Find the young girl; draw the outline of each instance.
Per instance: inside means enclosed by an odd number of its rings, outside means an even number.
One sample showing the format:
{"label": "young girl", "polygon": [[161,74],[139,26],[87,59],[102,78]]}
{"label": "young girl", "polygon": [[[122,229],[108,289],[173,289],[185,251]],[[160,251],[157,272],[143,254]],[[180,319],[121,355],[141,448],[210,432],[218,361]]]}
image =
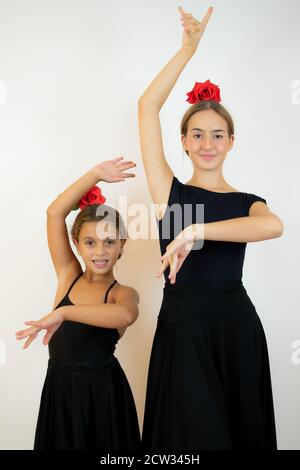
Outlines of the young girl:
{"label": "young girl", "polygon": [[[142,155],[149,188],[156,209],[163,263],[158,276],[165,272],[164,294],[153,343],[149,367],[143,433],[143,445],[145,449],[191,450],[252,449],[276,449],[276,435],[268,354],[264,331],[257,313],[242,283],[242,272],[246,243],[279,237],[282,232],[282,221],[266,206],[266,200],[254,194],[238,191],[226,182],[221,171],[227,154],[233,146],[234,128],[230,115],[220,103],[220,89],[209,82],[197,83],[188,96],[188,101],[193,104],[184,115],[181,125],[182,146],[192,162],[194,171],[191,180],[184,184],[175,177],[164,156],[159,116],[159,112],[185,66],[194,54],[212,13],[210,7],[201,22],[179,7],[184,30],[182,46],[147,89],[139,101],[139,123]],[[191,215],[184,213],[186,203],[192,207]],[[197,206],[204,208],[204,218],[196,210]],[[176,204],[183,212],[174,210]],[[178,220],[184,223],[178,229]],[[171,220],[171,208],[174,216]]]}
{"label": "young girl", "polygon": [[[126,377],[114,353],[116,344],[126,330],[137,318],[139,298],[135,289],[118,283],[114,278],[113,267],[122,254],[126,238],[126,231],[120,214],[111,207],[102,205],[105,200],[96,184],[100,181],[113,182],[122,181],[135,175],[125,171],[135,166],[133,162],[123,160],[123,156],[97,165],[63,192],[47,209],[47,231],[49,248],[58,282],[53,311],[39,320],[25,322],[30,328],[16,332],[18,340],[28,337],[23,347],[27,348],[42,329],[47,330],[43,343],[49,347],[48,368],[42,394],[33,450],[81,450],[86,449],[101,450],[134,450],[138,448],[140,438],[136,411],[132,393]],[[65,219],[79,200],[82,211],[77,215],[72,228],[72,239],[85,265],[84,273],[70,245]]]}

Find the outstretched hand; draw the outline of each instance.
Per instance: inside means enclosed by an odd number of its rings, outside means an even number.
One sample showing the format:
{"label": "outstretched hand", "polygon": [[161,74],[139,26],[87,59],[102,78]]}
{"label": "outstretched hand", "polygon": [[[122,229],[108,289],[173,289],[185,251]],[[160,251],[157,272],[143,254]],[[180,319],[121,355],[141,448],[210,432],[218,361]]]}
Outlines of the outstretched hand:
{"label": "outstretched hand", "polygon": [[178,9],[181,16],[182,25],[184,30],[183,33],[182,44],[183,46],[188,45],[192,47],[195,51],[197,49],[199,42],[205,30],[210,18],[213,11],[213,7],[209,7],[201,22],[194,18],[192,14],[185,12],[181,6]]}
{"label": "outstretched hand", "polygon": [[27,329],[16,331],[16,339],[19,340],[23,339],[27,337],[28,338],[24,344],[22,349],[26,349],[38,335],[38,333],[43,329],[48,330],[44,337],[43,342],[44,345],[47,345],[55,332],[60,326],[64,320],[64,317],[59,307],[55,310],[37,321],[26,321],[24,325],[33,325]]}
{"label": "outstretched hand", "polygon": [[128,160],[122,161],[125,157],[117,157],[116,159],[110,160],[105,161],[95,166],[94,168],[98,175],[100,181],[104,181],[110,183],[125,181],[126,178],[130,178],[136,175],[132,173],[123,173],[127,170],[136,166],[136,164],[132,161],[126,161]]}

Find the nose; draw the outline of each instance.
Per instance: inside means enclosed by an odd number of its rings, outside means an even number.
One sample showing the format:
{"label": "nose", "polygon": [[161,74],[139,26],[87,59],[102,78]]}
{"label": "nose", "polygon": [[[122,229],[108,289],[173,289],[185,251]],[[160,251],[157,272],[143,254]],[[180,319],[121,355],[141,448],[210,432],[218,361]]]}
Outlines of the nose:
{"label": "nose", "polygon": [[202,142],[202,145],[204,149],[211,149],[212,147],[212,141],[211,137],[207,135],[207,136],[204,137],[201,142]]}
{"label": "nose", "polygon": [[96,248],[95,256],[98,256],[99,258],[103,257],[106,253],[106,249],[105,244],[103,241],[100,241],[97,245],[97,250]]}

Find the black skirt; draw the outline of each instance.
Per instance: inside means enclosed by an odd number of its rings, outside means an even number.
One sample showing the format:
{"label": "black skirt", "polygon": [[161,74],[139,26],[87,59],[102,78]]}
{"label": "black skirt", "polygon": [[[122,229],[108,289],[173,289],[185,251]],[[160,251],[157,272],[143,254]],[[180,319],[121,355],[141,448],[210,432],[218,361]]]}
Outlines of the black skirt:
{"label": "black skirt", "polygon": [[210,281],[195,285],[176,286],[172,285],[165,287],[150,359],[143,430],[143,450],[178,450],[277,449],[276,434],[267,343],[261,322],[241,280],[236,281]]}
{"label": "black skirt", "polygon": [[111,355],[108,359],[95,358],[69,363],[49,359],[47,373],[42,393],[34,445],[34,450],[111,450],[134,451],[140,448],[140,437],[137,416],[134,401],[131,390],[124,372],[115,356]]}

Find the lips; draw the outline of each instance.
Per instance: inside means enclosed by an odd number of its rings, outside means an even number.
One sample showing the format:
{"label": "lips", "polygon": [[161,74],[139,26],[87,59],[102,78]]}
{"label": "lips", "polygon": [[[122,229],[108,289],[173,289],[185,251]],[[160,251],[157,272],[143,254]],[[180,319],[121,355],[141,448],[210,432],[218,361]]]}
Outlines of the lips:
{"label": "lips", "polygon": [[208,154],[206,155],[201,155],[202,158],[206,160],[211,160],[217,156],[209,154]]}
{"label": "lips", "polygon": [[92,261],[97,268],[102,268],[106,266],[108,262],[108,260],[104,259],[100,260],[102,259],[95,259],[97,260],[92,260]]}

